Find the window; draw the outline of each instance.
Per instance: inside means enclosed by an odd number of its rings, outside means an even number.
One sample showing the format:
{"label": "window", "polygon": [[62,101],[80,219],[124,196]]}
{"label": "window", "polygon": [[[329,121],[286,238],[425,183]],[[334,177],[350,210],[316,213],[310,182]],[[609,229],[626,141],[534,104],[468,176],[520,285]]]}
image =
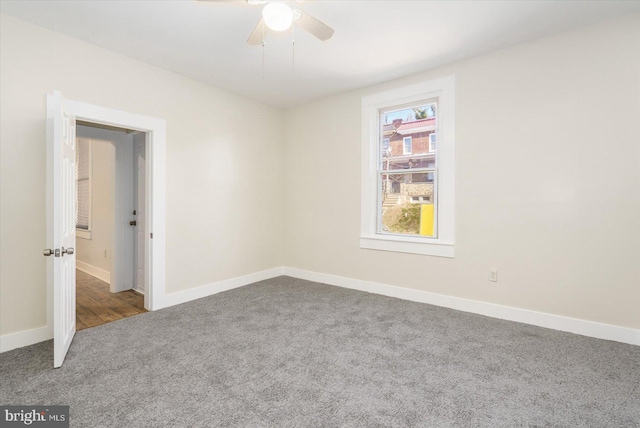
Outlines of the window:
{"label": "window", "polygon": [[76,234],[78,238],[91,239],[92,176],[92,147],[91,140],[79,138],[77,139],[76,160]]}
{"label": "window", "polygon": [[[362,186],[361,248],[449,257],[454,257],[454,96],[455,84],[453,76],[439,79],[367,96],[362,101],[363,138],[362,143]],[[387,150],[389,137],[393,141],[402,139],[402,153]],[[441,143],[436,152],[436,134]]]}
{"label": "window", "polygon": [[388,138],[383,138],[382,151],[383,149],[383,156],[387,156],[391,154],[390,145],[390,139]]}
{"label": "window", "polygon": [[412,152],[412,137],[410,136],[408,137],[404,137],[403,140],[403,155],[411,154]]}
{"label": "window", "polygon": [[436,133],[434,132],[430,134],[429,135],[429,152],[435,152],[436,150]]}

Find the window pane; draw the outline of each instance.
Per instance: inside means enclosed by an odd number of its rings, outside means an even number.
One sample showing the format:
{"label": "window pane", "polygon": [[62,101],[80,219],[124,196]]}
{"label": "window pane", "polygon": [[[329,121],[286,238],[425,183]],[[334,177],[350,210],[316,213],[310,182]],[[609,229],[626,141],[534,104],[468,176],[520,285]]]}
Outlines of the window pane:
{"label": "window pane", "polygon": [[435,137],[437,116],[437,101],[433,100],[414,107],[410,107],[385,111],[380,111],[381,135],[379,143],[383,170],[392,170],[422,167],[436,167]]}
{"label": "window pane", "polygon": [[403,148],[403,154],[411,154],[412,152],[412,138],[410,137],[404,137],[403,140],[404,145]]}
{"label": "window pane", "polygon": [[382,216],[381,223],[381,232],[412,235],[429,236],[435,236],[435,215],[434,172],[420,172],[416,173],[380,174],[381,193],[380,210]]}
{"label": "window pane", "polygon": [[[380,172],[381,198],[379,209],[381,230],[378,232],[422,236],[435,236],[435,202],[434,187],[437,171],[435,144],[437,100],[432,100],[413,106],[380,111],[381,131],[380,143],[381,163]],[[433,171],[419,171],[412,173],[404,170],[429,168]],[[396,171],[396,173],[385,173],[385,171]]]}

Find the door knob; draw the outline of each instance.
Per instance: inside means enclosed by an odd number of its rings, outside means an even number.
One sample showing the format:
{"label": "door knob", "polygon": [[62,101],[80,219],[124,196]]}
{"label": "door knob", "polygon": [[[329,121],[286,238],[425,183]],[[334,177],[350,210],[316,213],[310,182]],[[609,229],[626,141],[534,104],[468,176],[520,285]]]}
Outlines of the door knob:
{"label": "door knob", "polygon": [[61,253],[64,258],[65,253],[66,254],[70,255],[74,254],[74,248],[69,248],[65,249],[64,247],[61,247]]}
{"label": "door knob", "polygon": [[46,256],[50,256],[54,254],[54,251],[50,249],[47,249],[43,250],[43,255]]}
{"label": "door knob", "polygon": [[128,223],[132,226],[136,226],[137,224],[138,223],[134,220],[135,221],[131,221]]}

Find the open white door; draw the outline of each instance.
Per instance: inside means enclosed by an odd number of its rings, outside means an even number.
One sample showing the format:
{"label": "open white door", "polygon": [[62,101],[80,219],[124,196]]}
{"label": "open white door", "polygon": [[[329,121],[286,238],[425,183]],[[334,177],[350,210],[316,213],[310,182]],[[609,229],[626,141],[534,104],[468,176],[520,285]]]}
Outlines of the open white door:
{"label": "open white door", "polygon": [[76,164],[75,117],[64,109],[61,92],[55,92],[47,97],[47,140],[49,157],[48,161],[47,178],[50,182],[47,188],[52,189],[51,202],[47,215],[52,217],[47,220],[50,227],[48,241],[51,247],[44,252],[45,256],[53,256],[50,261],[54,268],[49,270],[53,276],[53,325],[54,347],[54,367],[61,367],[76,330],[75,261],[74,248],[75,244]]}

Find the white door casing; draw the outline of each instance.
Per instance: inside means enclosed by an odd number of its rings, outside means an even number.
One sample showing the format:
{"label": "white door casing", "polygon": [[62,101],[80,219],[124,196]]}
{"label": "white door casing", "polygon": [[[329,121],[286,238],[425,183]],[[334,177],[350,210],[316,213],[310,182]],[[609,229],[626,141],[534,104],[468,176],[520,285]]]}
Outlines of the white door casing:
{"label": "white door casing", "polygon": [[139,134],[134,138],[135,150],[135,157],[134,161],[135,169],[135,190],[136,228],[136,234],[134,248],[135,255],[134,260],[135,264],[134,275],[134,289],[141,293],[145,294],[145,221],[146,215],[145,204],[145,177],[145,135]]}
{"label": "white door casing", "polygon": [[[74,224],[69,229],[71,236],[62,241],[58,222],[63,214],[60,198],[60,180],[55,179],[62,169],[61,145],[54,145],[54,141],[62,141],[63,110],[67,119],[67,126],[75,128],[75,119],[145,132],[145,219],[144,230],[145,286],[144,305],[147,310],[156,310],[165,306],[166,207],[166,121],[160,119],[70,100],[62,98],[59,92],[47,96],[47,245],[49,249],[74,247],[75,237],[75,194],[67,193],[65,207]],[[59,368],[75,332],[75,257],[49,257],[47,265],[47,323],[54,338],[54,365]],[[70,286],[65,289],[60,285],[63,272],[67,272],[66,283]],[[73,187],[71,191],[75,193],[75,169],[70,167],[73,172]],[[61,299],[66,289],[67,302]],[[63,262],[68,263],[63,271]],[[75,163],[75,155],[70,159]]]}
{"label": "white door casing", "polygon": [[74,252],[75,240],[76,180],[76,155],[75,118],[69,110],[64,108],[60,92],[55,92],[47,97],[47,130],[48,158],[47,173],[48,187],[51,191],[48,206],[51,219],[48,223],[48,247],[54,250],[54,256],[48,260],[52,267],[53,300],[54,367],[61,367],[76,331],[75,272],[76,261]]}

